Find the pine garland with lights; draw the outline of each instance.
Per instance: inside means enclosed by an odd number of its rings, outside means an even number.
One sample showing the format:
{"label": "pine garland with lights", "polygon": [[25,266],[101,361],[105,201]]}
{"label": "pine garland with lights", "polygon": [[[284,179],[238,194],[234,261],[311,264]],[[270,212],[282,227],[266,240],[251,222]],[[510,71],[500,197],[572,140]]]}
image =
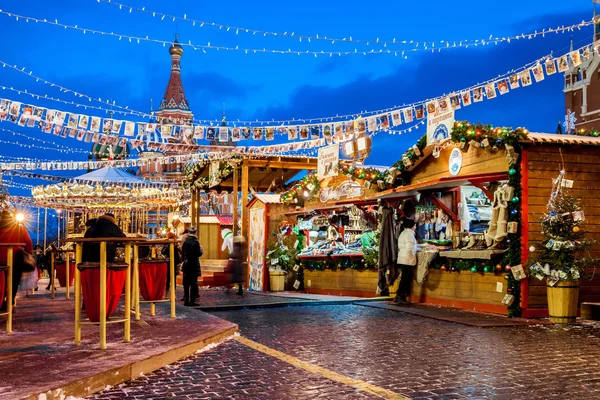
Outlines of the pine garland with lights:
{"label": "pine garland with lights", "polygon": [[306,200],[314,199],[318,193],[320,188],[320,184],[315,170],[310,172],[300,180],[292,183],[290,189],[280,194],[280,197],[283,203],[287,205],[296,203],[298,199],[302,197]]}
{"label": "pine garland with lights", "polygon": [[451,132],[451,140],[455,143],[459,144],[466,143],[475,142],[481,147],[491,151],[499,150],[507,145],[514,146],[518,145],[519,141],[526,139],[528,134],[527,130],[523,128],[514,129],[505,127],[494,127],[491,125],[486,125],[479,123],[475,124],[464,121],[456,121]]}
{"label": "pine garland with lights", "polygon": [[319,271],[330,270],[334,271],[338,270],[344,270],[349,268],[355,270],[369,270],[373,271],[378,269],[377,264],[367,263],[365,258],[349,258],[337,259],[328,258],[322,259],[306,259],[301,261],[300,266],[310,271],[316,270]]}
{"label": "pine garland with lights", "polygon": [[[196,164],[188,171],[184,177],[183,181],[183,185],[188,188],[193,189],[209,189],[209,177],[204,177],[200,176],[204,169],[204,165],[200,164]],[[227,163],[226,165],[219,167],[218,173],[218,177],[221,181],[229,178],[233,173],[233,167]]]}
{"label": "pine garland with lights", "polygon": [[[402,156],[400,160],[395,163],[392,167],[401,172],[407,171],[410,166],[420,158],[423,157],[423,152],[427,144],[427,135],[425,134],[419,139],[415,145],[408,149]],[[404,182],[401,184],[403,185],[409,184],[403,177]],[[406,162],[403,160],[409,160]]]}
{"label": "pine garland with lights", "polygon": [[[390,174],[389,170],[381,171],[375,168],[369,167],[357,167],[340,162],[339,167],[339,173],[343,175],[351,177],[351,179],[358,179],[369,182],[374,185],[376,185],[381,190],[389,189],[391,186],[387,180],[387,179]],[[381,182],[381,187],[378,186]]]}

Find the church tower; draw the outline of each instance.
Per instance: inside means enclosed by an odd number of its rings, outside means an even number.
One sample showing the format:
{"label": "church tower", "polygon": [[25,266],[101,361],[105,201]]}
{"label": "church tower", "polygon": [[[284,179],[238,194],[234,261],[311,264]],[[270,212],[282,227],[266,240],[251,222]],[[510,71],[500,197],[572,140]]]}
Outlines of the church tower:
{"label": "church tower", "polygon": [[[570,111],[574,113],[576,120],[575,126],[577,130],[596,130],[600,131],[600,57],[595,49],[591,49],[590,56],[586,59],[582,58],[582,63],[578,66],[571,65],[569,69],[565,72],[565,82],[564,89],[566,109],[565,114]],[[596,4],[594,6],[594,18],[596,22],[594,25],[594,42],[595,46],[600,45],[597,41],[600,40],[600,22],[597,18]],[[571,41],[571,51],[573,51],[573,45]]]}
{"label": "church tower", "polygon": [[[188,126],[192,125],[193,114],[190,109],[185,94],[181,78],[181,58],[184,52],[183,47],[179,44],[177,34],[174,41],[169,48],[169,53],[171,57],[171,72],[168,84],[163,98],[160,104],[159,109],[155,114],[157,123],[162,124]],[[181,181],[183,174],[183,164],[174,162],[167,165],[163,171],[164,177],[169,181]],[[177,143],[181,141],[175,137],[166,139],[172,143]],[[182,153],[178,151],[168,151],[165,155],[177,155]]]}
{"label": "church tower", "polygon": [[159,106],[159,110],[156,114],[157,122],[166,124],[166,123],[178,125],[191,125],[193,115],[189,107],[184,91],[180,73],[181,69],[180,61],[184,52],[183,47],[178,43],[177,34],[174,43],[169,47],[169,51],[171,58],[171,75],[163,98]]}

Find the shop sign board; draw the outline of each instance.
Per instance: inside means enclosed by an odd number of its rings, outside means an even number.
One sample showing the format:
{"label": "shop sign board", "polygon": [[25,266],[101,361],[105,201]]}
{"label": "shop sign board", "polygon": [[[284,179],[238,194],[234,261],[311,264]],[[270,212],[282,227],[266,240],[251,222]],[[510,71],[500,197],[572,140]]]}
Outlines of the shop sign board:
{"label": "shop sign board", "polygon": [[433,114],[429,114],[427,117],[427,145],[434,145],[446,139],[450,138],[450,134],[455,121],[454,110],[443,112],[437,112]]}
{"label": "shop sign board", "polygon": [[332,177],[336,177],[338,175],[339,153],[339,144],[336,144],[321,148],[318,151],[318,159],[317,176],[319,180],[321,180]]}
{"label": "shop sign board", "polygon": [[451,151],[449,159],[449,172],[451,176],[457,176],[460,172],[462,165],[463,160],[462,153],[459,148],[455,148]]}
{"label": "shop sign board", "polygon": [[320,192],[319,197],[320,201],[324,203],[331,200],[339,200],[344,198],[349,199],[362,196],[364,195],[364,188],[362,185],[355,181],[348,180],[339,185],[337,188],[322,188]]}

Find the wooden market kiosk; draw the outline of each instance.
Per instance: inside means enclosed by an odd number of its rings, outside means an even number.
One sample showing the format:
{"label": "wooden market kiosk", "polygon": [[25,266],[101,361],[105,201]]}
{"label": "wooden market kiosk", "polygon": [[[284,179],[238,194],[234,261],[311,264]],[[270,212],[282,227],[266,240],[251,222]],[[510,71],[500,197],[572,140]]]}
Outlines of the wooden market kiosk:
{"label": "wooden market kiosk", "polygon": [[[301,172],[313,170],[317,168],[317,158],[313,157],[257,155],[257,159],[247,156],[222,163],[218,184],[209,190],[229,191],[233,194],[232,235],[243,234],[248,244],[250,237],[249,217],[250,213],[249,203],[251,194],[262,193],[271,193],[282,186]],[[201,181],[206,182],[209,178],[210,168],[208,164],[198,164],[190,174],[192,199],[190,207],[190,225],[199,227],[206,225],[206,231],[199,231],[199,240],[203,241],[202,234],[209,235],[208,224],[203,223],[207,218],[200,213],[199,200],[204,188],[195,186],[192,182]],[[202,256],[203,276],[199,278],[199,284],[205,286],[221,286],[228,283],[224,271],[228,255],[223,252],[219,248],[210,254],[214,259]],[[208,237],[204,240],[223,244],[220,240]],[[264,291],[268,290],[268,285],[262,285],[260,290]],[[237,223],[241,220],[241,231]],[[268,280],[268,273],[263,277]],[[213,235],[217,233],[213,228]]]}
{"label": "wooden market kiosk", "polygon": [[[377,193],[377,189],[360,179],[351,179],[348,171],[349,167],[376,173],[382,172],[372,167],[354,165],[348,162],[343,164],[344,173],[340,172],[337,176],[312,183],[317,186],[314,198],[300,202],[303,207],[296,207],[297,203],[279,206],[269,210],[270,235],[277,229],[279,223],[290,224],[299,233],[294,237],[302,241],[303,247],[298,256],[299,271],[287,272],[292,274],[286,285],[287,290],[300,290],[307,293],[361,297],[376,297],[378,276],[376,256],[369,258],[363,245],[363,237],[377,247],[373,232],[377,226],[376,206],[378,200],[369,198]],[[297,280],[299,288],[292,286]],[[332,232],[337,238],[331,239]]]}
{"label": "wooden market kiosk", "polygon": [[[464,229],[465,214],[481,213],[480,220],[484,221],[482,209],[494,201],[494,193],[505,184],[510,188],[510,198],[506,198],[507,228],[505,243],[498,249],[491,249],[479,240],[468,249],[467,239],[457,234],[453,235],[452,250],[439,251],[439,256],[430,264],[423,282],[413,280],[410,301],[417,303],[425,303],[479,311],[527,317],[547,317],[546,282],[530,277],[516,281],[511,270],[519,265],[525,266],[529,258],[529,247],[541,244],[541,228],[537,218],[544,213],[551,192],[552,180],[559,174],[563,160],[568,179],[575,180],[571,193],[582,200],[586,217],[585,228],[592,240],[600,240],[600,206],[596,200],[600,195],[600,138],[569,135],[530,133],[515,146],[492,150],[475,141],[468,146],[462,143],[445,142],[437,157],[428,151],[406,171],[410,174],[410,184],[376,194],[378,199],[398,199],[418,197],[443,210],[450,217],[455,234]],[[600,275],[590,279],[581,279],[579,302],[600,302]],[[465,190],[469,193],[478,192],[487,199],[478,198],[478,210],[470,203],[471,199],[464,196]],[[512,305],[502,303],[508,294],[514,296]],[[596,257],[600,254],[600,245],[596,244],[591,254]]]}

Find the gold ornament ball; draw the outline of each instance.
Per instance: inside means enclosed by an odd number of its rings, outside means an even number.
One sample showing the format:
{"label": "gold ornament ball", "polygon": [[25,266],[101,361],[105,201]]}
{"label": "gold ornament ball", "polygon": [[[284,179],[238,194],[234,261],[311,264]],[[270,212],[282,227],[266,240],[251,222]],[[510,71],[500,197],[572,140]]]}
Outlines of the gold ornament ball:
{"label": "gold ornament ball", "polygon": [[502,270],[502,266],[501,264],[497,264],[496,269],[497,271],[501,271]]}
{"label": "gold ornament ball", "polygon": [[580,228],[578,226],[574,226],[572,230],[576,233],[580,231]]}

